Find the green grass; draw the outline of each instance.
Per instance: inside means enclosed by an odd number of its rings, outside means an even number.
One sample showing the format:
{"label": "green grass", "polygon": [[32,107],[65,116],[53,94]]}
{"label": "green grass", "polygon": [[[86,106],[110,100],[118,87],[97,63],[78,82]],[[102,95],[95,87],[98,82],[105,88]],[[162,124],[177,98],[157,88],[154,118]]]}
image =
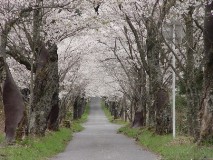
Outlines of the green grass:
{"label": "green grass", "polygon": [[0,134],[0,144],[2,142],[4,138],[2,134]]}
{"label": "green grass", "polygon": [[101,106],[106,116],[109,121],[109,122],[121,125],[127,124],[127,122],[123,121],[125,120],[119,119],[114,119],[114,118],[111,114],[110,112],[106,107],[103,101],[101,101]]}
{"label": "green grass", "polygon": [[[24,141],[20,142],[15,145],[6,147],[0,149],[0,160],[25,160],[23,159],[32,160],[44,160],[55,155],[60,152],[62,152],[65,148],[67,144],[71,139],[74,132],[78,132],[84,129],[81,125],[84,122],[86,122],[89,111],[89,106],[87,105],[85,113],[83,114],[81,119],[72,122],[71,125],[71,129],[65,128],[61,128],[60,131],[54,132],[48,132],[46,136],[45,137],[37,138],[33,138],[27,137]],[[0,136],[0,140],[4,140],[2,136]]]}
{"label": "green grass", "polygon": [[56,154],[56,153],[61,152],[63,151],[68,141],[71,140],[72,134],[73,133],[71,129],[63,128],[61,128],[60,131],[48,133],[45,137],[39,138],[30,138],[26,139],[18,144],[12,146],[4,147],[6,148],[1,148],[0,153],[1,156],[0,159],[7,160],[21,160],[25,159],[32,160],[41,160]]}
{"label": "green grass", "polygon": [[122,133],[130,137],[135,138],[138,140],[139,144],[140,144],[146,148],[150,149],[149,150],[161,155],[162,156],[162,160],[200,160],[204,158],[204,157],[209,158],[213,158],[213,146],[198,146],[192,142],[192,138],[188,137],[178,137],[175,139],[172,138],[172,135],[168,135],[160,136],[155,134],[151,132],[146,129],[138,129],[132,128],[131,129],[129,125],[123,126],[125,127],[120,128],[118,132]]}

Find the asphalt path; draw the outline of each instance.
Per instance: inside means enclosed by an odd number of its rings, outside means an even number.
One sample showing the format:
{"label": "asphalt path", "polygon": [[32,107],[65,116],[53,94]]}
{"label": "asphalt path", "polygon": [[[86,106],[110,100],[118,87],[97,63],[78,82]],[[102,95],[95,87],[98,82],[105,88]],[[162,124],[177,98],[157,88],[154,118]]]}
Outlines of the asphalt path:
{"label": "asphalt path", "polygon": [[156,160],[159,158],[152,153],[141,148],[141,146],[137,145],[135,141],[121,134],[117,134],[117,129],[121,126],[109,123],[101,108],[100,102],[100,98],[92,98],[90,106],[90,114],[87,121],[84,125],[85,129],[82,132],[76,133],[64,152],[59,154],[55,157],[50,160]]}

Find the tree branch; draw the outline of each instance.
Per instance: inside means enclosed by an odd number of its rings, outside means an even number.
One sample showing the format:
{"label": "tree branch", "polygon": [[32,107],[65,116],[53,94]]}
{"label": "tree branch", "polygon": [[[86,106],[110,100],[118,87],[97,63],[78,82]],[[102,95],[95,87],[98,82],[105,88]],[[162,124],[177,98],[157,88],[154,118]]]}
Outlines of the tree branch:
{"label": "tree branch", "polygon": [[144,50],[142,48],[140,40],[136,29],[132,23],[130,19],[126,14],[125,17],[126,15],[126,20],[130,28],[134,35],[138,50],[139,51],[141,60],[143,64],[144,68],[147,73],[148,75],[149,73],[149,68],[147,63],[145,59],[146,56]]}
{"label": "tree branch", "polygon": [[[11,56],[12,57],[18,62],[23,65],[29,70],[31,71],[31,66],[30,59],[29,59],[25,56],[23,55],[19,49],[17,49],[17,47],[9,45],[6,46],[10,49],[6,51],[6,54]],[[33,71],[35,74],[35,63],[34,66],[34,71]]]}

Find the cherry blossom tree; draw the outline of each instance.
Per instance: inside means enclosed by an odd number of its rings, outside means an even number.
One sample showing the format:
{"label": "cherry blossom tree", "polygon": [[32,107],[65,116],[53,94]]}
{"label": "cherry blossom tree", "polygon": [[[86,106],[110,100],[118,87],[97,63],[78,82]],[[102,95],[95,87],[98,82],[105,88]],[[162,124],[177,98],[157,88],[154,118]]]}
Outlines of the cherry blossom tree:
{"label": "cherry blossom tree", "polygon": [[28,16],[32,10],[32,7],[29,6],[29,3],[22,4],[21,2],[6,2],[2,1],[1,4],[1,12],[0,17],[1,21],[0,36],[1,36],[0,40],[1,68],[1,83],[3,83],[3,100],[5,115],[5,124],[6,142],[9,143],[13,142],[15,138],[16,129],[21,121],[23,117],[24,107],[24,103],[20,92],[16,84],[15,83],[11,74],[8,66],[6,62],[6,49],[8,42],[8,36],[13,26],[17,23],[23,18]]}
{"label": "cherry blossom tree", "polygon": [[[127,107],[130,119],[135,124],[134,117],[141,115],[143,121],[139,126],[144,125],[155,128],[156,133],[163,134],[171,132],[171,112],[169,99],[170,95],[171,71],[176,72],[178,83],[177,87],[179,93],[187,96],[187,105],[185,114],[187,122],[187,133],[201,141],[211,136],[211,116],[209,100],[211,96],[209,88],[210,83],[209,76],[209,65],[205,65],[203,81],[203,63],[210,64],[208,56],[210,52],[211,44],[209,35],[211,23],[211,16],[204,16],[205,3],[208,15],[212,9],[211,2],[188,0],[184,1],[174,0],[169,1],[163,0],[140,1],[136,0],[83,1],[81,0],[68,2],[64,0],[57,1],[43,1],[39,0],[28,3],[23,1],[4,3],[1,13],[1,53],[3,57],[7,54],[14,58],[7,58],[13,76],[17,75],[14,59],[22,65],[19,69],[24,70],[23,65],[31,72],[31,83],[29,79],[30,73],[26,72],[22,77],[16,78],[18,83],[22,86],[31,85],[31,103],[32,107],[31,132],[43,136],[47,127],[57,129],[59,112],[65,116],[66,109],[61,112],[58,105],[59,101],[58,97],[60,91],[60,96],[63,102],[68,101],[73,107],[82,95],[91,96],[106,96],[110,101],[125,102]],[[180,30],[179,34],[175,34],[176,40],[171,36],[169,40],[165,35],[166,30],[171,29],[178,21],[178,26],[174,31]],[[173,55],[176,60],[176,67],[172,66],[171,61]],[[204,80],[204,86],[203,93],[204,97],[202,100],[202,84]],[[199,118],[199,106],[201,114]],[[205,49],[205,57],[203,52]]]}

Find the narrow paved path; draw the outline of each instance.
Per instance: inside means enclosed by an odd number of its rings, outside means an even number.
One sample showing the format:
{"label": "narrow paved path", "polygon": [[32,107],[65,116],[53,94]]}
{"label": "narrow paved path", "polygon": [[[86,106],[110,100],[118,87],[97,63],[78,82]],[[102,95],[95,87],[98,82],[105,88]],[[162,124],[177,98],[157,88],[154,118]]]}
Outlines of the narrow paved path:
{"label": "narrow paved path", "polygon": [[65,152],[61,153],[51,160],[158,160],[157,156],[149,152],[144,150],[139,146],[135,142],[133,139],[130,139],[123,135],[115,133],[120,126],[109,123],[103,112],[101,108],[100,102],[100,98],[91,98],[91,105],[90,114],[87,122],[84,124],[85,130],[74,135],[73,139],[66,148]]}

